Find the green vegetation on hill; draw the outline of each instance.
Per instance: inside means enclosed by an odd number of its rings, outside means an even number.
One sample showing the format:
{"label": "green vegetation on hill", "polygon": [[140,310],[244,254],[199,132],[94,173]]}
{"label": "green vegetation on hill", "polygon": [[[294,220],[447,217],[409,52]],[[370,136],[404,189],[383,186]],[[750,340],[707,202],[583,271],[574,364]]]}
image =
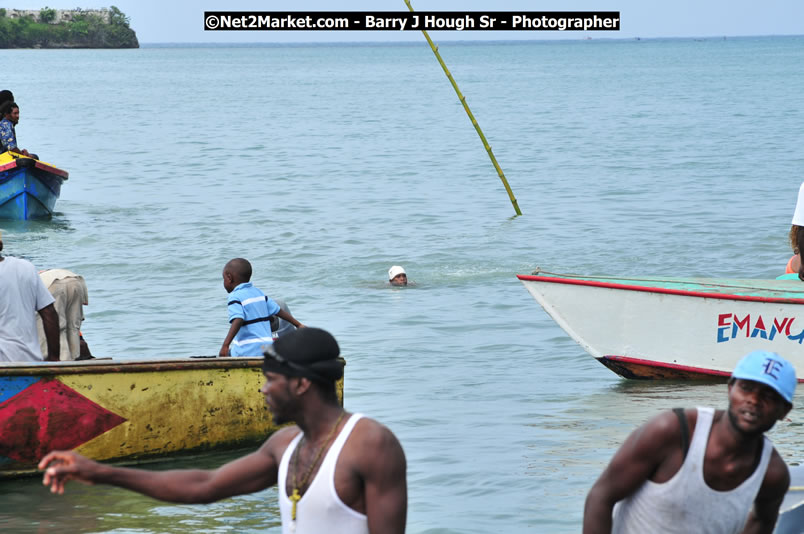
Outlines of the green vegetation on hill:
{"label": "green vegetation on hill", "polygon": [[57,14],[56,10],[45,7],[41,9],[37,21],[31,16],[16,18],[9,18],[5,9],[0,9],[0,48],[138,48],[139,44],[135,32],[129,26],[129,18],[113,5],[109,10],[109,21],[94,13],[73,13],[72,20],[53,24]]}

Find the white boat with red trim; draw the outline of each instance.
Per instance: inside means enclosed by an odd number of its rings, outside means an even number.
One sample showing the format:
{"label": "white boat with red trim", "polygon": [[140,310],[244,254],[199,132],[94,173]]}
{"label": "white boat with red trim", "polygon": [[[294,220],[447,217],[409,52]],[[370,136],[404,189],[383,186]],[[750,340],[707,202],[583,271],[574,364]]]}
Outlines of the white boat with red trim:
{"label": "white boat with red trim", "polygon": [[728,377],[739,359],[752,350],[769,350],[778,353],[793,363],[800,383],[804,378],[804,284],[797,280],[723,279],[697,278],[624,278],[551,273],[538,270],[530,275],[518,275],[519,279],[544,309],[567,334],[609,369],[626,378],[649,379],[708,379]]}

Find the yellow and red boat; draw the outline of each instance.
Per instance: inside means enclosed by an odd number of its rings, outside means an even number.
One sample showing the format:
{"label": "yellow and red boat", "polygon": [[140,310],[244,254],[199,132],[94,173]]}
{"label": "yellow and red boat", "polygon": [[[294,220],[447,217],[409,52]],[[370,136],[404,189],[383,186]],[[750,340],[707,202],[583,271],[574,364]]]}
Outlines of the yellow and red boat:
{"label": "yellow and red boat", "polygon": [[136,361],[94,360],[67,362],[6,363],[0,369],[0,479],[35,473],[37,463],[47,452],[57,449],[71,449],[97,460],[132,464],[173,454],[237,448],[261,442],[276,429],[259,391],[263,381],[261,368],[262,358],[187,358],[183,359]]}

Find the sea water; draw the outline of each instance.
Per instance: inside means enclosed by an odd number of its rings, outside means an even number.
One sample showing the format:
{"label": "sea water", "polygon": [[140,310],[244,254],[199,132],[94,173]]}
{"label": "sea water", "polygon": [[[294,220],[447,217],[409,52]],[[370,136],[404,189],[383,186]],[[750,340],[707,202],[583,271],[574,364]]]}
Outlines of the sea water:
{"label": "sea water", "polygon": [[[123,359],[217,354],[228,327],[221,269],[228,259],[242,256],[253,262],[255,286],[287,302],[298,320],[333,332],[346,358],[345,406],[386,423],[400,439],[408,459],[409,533],[579,532],[586,492],[629,432],[657,412],[677,406],[726,405],[725,385],[624,381],[592,359],[549,318],[515,277],[537,269],[588,274],[770,278],[782,273],[790,252],[787,235],[803,170],[804,37],[770,38],[441,44],[440,51],[486,136],[524,214],[519,218],[451,86],[426,44],[209,47],[147,46],[137,50],[4,50],[3,88],[12,89],[20,105],[19,144],[70,173],[51,222],[0,222],[6,253],[26,258],[40,268],[63,267],[84,275],[90,291],[83,332],[96,356]],[[275,488],[205,506],[172,506],[115,488],[70,485],[64,497],[51,496],[36,480],[0,483],[0,530],[14,532],[280,532]],[[771,433],[783,458],[801,461],[802,417],[796,410]],[[415,286],[389,288],[386,269],[403,264]],[[217,466],[231,454],[170,462],[160,467]],[[656,340],[685,333],[656,330]]]}

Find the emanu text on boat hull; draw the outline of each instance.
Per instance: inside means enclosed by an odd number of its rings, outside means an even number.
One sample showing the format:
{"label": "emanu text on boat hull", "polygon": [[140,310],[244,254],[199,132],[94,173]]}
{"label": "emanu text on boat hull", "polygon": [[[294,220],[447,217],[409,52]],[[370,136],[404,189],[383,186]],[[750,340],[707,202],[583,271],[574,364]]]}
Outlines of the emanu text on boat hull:
{"label": "emanu text on boat hull", "polygon": [[752,314],[722,313],[717,316],[717,343],[723,343],[739,337],[765,339],[772,342],[778,336],[785,337],[792,341],[797,341],[800,345],[804,340],[804,327],[800,332],[795,333],[797,329],[792,328],[796,317],[774,317],[770,319],[756,313],[752,319]]}

